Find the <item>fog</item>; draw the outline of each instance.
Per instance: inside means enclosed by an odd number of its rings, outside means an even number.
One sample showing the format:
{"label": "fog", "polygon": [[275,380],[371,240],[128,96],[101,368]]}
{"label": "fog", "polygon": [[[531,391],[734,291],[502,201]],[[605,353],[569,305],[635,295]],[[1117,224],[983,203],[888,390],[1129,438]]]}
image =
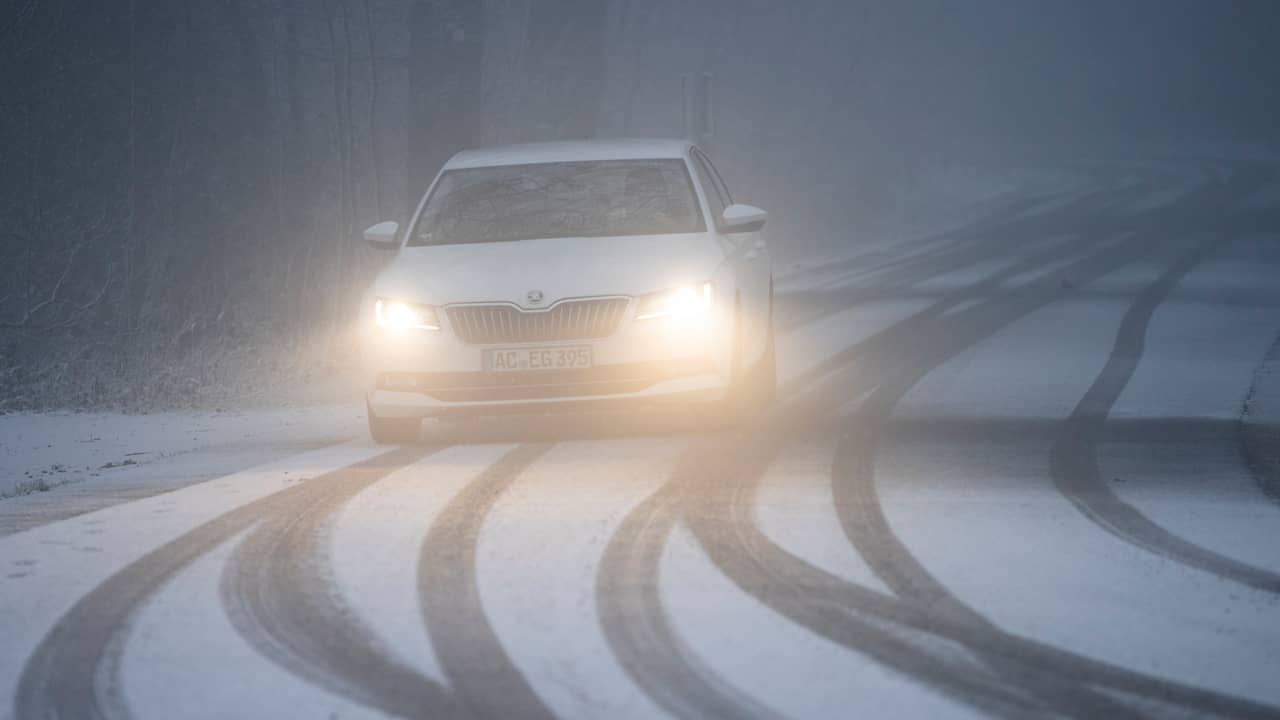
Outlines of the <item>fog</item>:
{"label": "fog", "polygon": [[0,0],[0,718],[610,718],[1280,717],[1280,0]]}
{"label": "fog", "polygon": [[[956,168],[981,168],[950,183],[1015,169],[1144,155],[1186,156],[1207,146],[1274,147],[1280,120],[1280,51],[1273,38],[1280,12],[1275,3],[1178,0],[945,2],[577,1],[236,0],[216,3],[139,0],[125,4],[16,0],[0,8],[0,360],[0,407],[176,403],[280,369],[295,377],[351,359],[347,335],[359,294],[382,259],[357,242],[358,230],[381,219],[403,219],[443,161],[460,148],[560,138],[693,135],[716,159],[737,195],[772,212],[770,240],[784,262],[861,242],[868,227],[927,209],[929,179]],[[710,89],[684,94],[686,80]]]}

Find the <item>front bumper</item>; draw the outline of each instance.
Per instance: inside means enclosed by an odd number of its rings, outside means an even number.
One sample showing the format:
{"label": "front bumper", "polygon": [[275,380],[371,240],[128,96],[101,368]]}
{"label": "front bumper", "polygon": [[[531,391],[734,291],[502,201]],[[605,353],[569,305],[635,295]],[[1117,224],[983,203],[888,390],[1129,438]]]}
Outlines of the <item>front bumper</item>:
{"label": "front bumper", "polygon": [[492,372],[482,370],[485,349],[539,346],[535,344],[469,344],[459,340],[445,321],[440,331],[419,331],[394,334],[372,325],[363,328],[361,337],[367,396],[371,408],[379,417],[402,418],[571,409],[639,403],[710,402],[722,397],[727,387],[730,369],[729,334],[723,330],[725,324],[712,313],[694,324],[651,319],[637,322],[630,314],[609,337],[590,340],[569,340],[541,344],[545,346],[591,345],[593,367],[573,370]]}

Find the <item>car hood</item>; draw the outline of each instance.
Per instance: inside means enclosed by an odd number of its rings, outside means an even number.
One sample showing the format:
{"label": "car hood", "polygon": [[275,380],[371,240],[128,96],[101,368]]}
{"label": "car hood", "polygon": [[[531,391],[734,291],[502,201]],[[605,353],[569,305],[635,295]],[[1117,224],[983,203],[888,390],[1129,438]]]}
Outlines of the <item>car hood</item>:
{"label": "car hood", "polygon": [[[466,302],[506,301],[524,307],[544,307],[561,298],[601,295],[636,295],[709,279],[725,257],[715,240],[706,233],[595,238],[564,238],[403,248],[373,284],[377,296],[436,305]],[[529,292],[541,291],[543,303],[529,303]]]}

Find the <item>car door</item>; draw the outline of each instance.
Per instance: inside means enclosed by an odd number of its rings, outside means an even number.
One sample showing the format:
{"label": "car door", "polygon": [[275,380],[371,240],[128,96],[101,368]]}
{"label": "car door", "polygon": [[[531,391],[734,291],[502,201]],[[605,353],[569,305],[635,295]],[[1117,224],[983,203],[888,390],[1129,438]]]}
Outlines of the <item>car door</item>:
{"label": "car door", "polygon": [[714,227],[730,246],[730,259],[739,293],[743,318],[742,339],[745,356],[748,361],[754,361],[764,349],[768,335],[770,312],[771,259],[761,231],[728,233],[723,230],[723,210],[734,202],[725,182],[707,156],[695,147],[692,154],[696,171],[707,195]]}

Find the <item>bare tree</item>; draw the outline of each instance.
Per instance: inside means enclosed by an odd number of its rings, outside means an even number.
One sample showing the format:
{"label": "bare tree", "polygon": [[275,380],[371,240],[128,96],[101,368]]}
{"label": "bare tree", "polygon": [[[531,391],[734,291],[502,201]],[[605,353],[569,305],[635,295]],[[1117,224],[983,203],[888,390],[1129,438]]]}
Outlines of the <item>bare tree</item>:
{"label": "bare tree", "polygon": [[483,45],[485,22],[483,3],[466,0],[414,0],[409,16],[410,40],[409,94],[410,100],[408,168],[406,189],[412,204],[447,158],[458,149],[474,145],[479,139],[481,98]]}
{"label": "bare tree", "polygon": [[529,29],[530,45],[528,77],[541,88],[537,119],[548,129],[549,139],[593,137],[596,133],[598,115],[604,87],[605,59],[604,48],[605,24],[609,3],[598,0],[563,0],[553,3],[533,3]]}

